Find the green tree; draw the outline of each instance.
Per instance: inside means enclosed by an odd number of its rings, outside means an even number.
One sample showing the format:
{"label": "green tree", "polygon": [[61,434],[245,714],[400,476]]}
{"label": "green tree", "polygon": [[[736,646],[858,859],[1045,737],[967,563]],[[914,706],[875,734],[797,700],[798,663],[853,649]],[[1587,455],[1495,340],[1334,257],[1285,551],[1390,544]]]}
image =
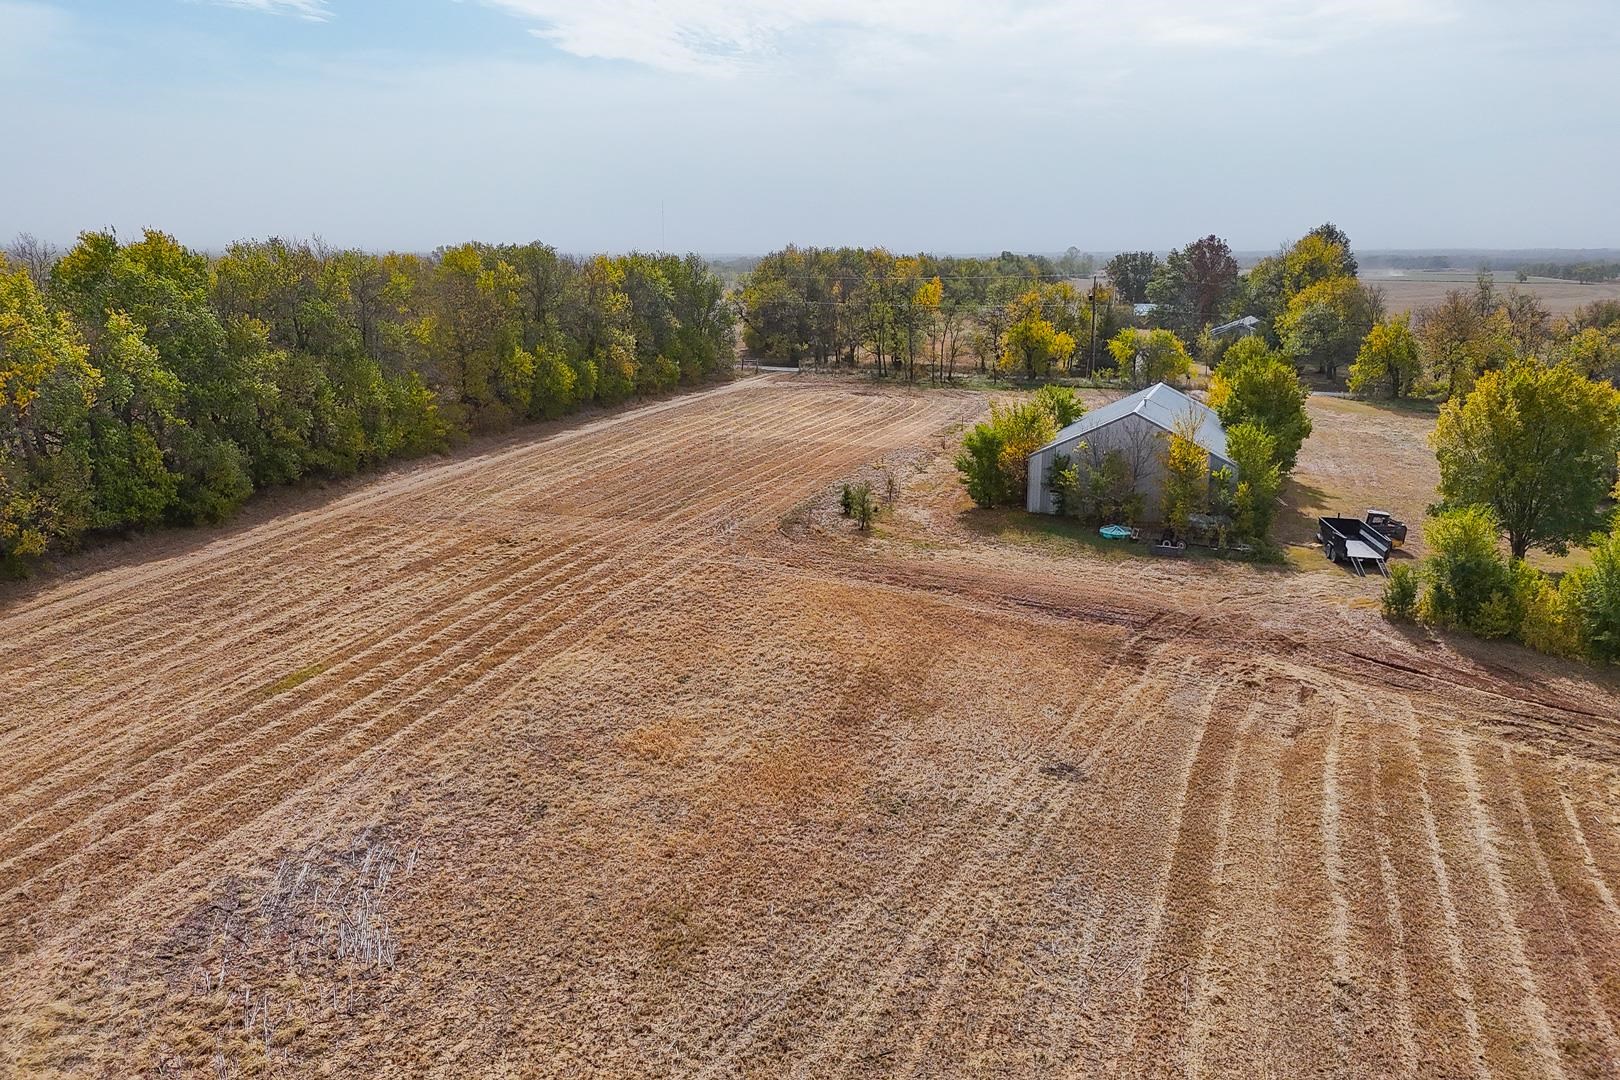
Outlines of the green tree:
{"label": "green tree", "polygon": [[967,432],[955,464],[975,504],[986,507],[1022,502],[1027,493],[1029,457],[1055,436],[1063,417],[1077,418],[1083,410],[1069,388],[1047,387],[1021,402],[991,402],[989,421],[978,424]]}
{"label": "green tree", "polygon": [[1148,285],[1160,264],[1157,255],[1150,251],[1120,252],[1110,259],[1106,266],[1106,275],[1123,301],[1134,304],[1147,302]]}
{"label": "green tree", "polygon": [[1225,304],[1237,291],[1239,280],[1238,264],[1226,242],[1217,236],[1209,235],[1188,245],[1183,249],[1173,249],[1155,272],[1148,286],[1147,299],[1158,306],[1153,318],[1185,339],[1195,338],[1201,328],[1214,322]]}
{"label": "green tree", "polygon": [[1050,416],[1055,429],[1060,430],[1081,418],[1086,411],[1072,387],[1053,385],[1047,385],[1041,387],[1031,395],[1031,400]]}
{"label": "green tree", "polygon": [[1258,541],[1265,541],[1269,536],[1275,514],[1277,499],[1283,484],[1283,473],[1278,463],[1276,439],[1265,429],[1254,422],[1241,422],[1227,429],[1227,455],[1238,470],[1232,500],[1234,527],[1238,535]]}
{"label": "green tree", "polygon": [[977,506],[989,508],[1010,503],[1013,497],[1002,469],[1003,451],[1006,445],[1003,435],[991,422],[976,424],[964,436],[962,448],[954,462],[970,497]]}
{"label": "green tree", "polygon": [[1610,663],[1620,662],[1620,519],[1605,534],[1594,535],[1589,544],[1591,564],[1571,570],[1562,583],[1573,607],[1578,613],[1585,646],[1593,658]]}
{"label": "green tree", "polygon": [[121,313],[144,332],[144,340],[157,352],[157,366],[170,373],[184,391],[176,408],[177,422],[158,439],[167,465],[177,478],[177,491],[169,517],[181,523],[222,521],[253,491],[254,461],[244,447],[273,445],[263,426],[265,406],[277,390],[266,378],[263,350],[254,334],[228,334],[211,297],[210,265],[207,256],[188,250],[164,233],[148,229],[139,241],[122,246],[111,232],[85,233],[53,268],[48,292],[53,302],[69,313],[94,343],[113,330],[113,316]]}
{"label": "green tree", "polygon": [[1367,334],[1383,314],[1381,297],[1349,276],[1338,276],[1317,281],[1293,294],[1275,326],[1283,351],[1296,365],[1314,364],[1319,372],[1331,379],[1337,377],[1338,368],[1349,365]]}
{"label": "green tree", "polygon": [[113,312],[97,342],[94,359],[103,380],[89,419],[95,502],[94,526],[105,531],[150,527],[164,520],[179,498],[179,479],[166,464],[162,446],[172,444],[174,430],[183,422],[179,414],[184,390],[178,378],[163,365],[157,350],[146,341],[143,329],[123,312]]}
{"label": "green tree", "polygon": [[1570,365],[1547,366],[1520,359],[1501,371],[1486,373],[1465,400],[1446,403],[1431,438],[1440,467],[1440,492],[1444,507],[1487,506],[1496,514],[1515,557],[1521,558],[1532,545],[1561,553],[1571,539],[1589,534],[1597,524],[1597,509],[1608,489],[1620,428],[1620,391],[1590,380]]}
{"label": "green tree", "polygon": [[550,419],[561,416],[575,406],[577,375],[558,351],[541,345],[535,350],[532,363],[533,383],[529,400],[530,415]]}
{"label": "green tree", "polygon": [[1009,493],[1014,500],[1022,502],[1027,492],[1028,482],[1028,460],[1034,452],[1053,439],[1057,430],[1052,414],[1042,402],[1031,400],[1015,404],[991,403],[991,423],[1000,432],[1002,441],[1000,463]]}
{"label": "green tree", "polygon": [[1593,327],[1586,327],[1575,331],[1559,344],[1554,354],[1556,360],[1568,362],[1590,377],[1613,381],[1620,372],[1620,326],[1606,330]]}
{"label": "green tree", "polygon": [[426,297],[428,310],[413,328],[430,370],[436,376],[456,420],[476,431],[502,430],[525,410],[526,402],[514,398],[514,388],[526,385],[516,358],[522,330],[521,278],[516,269],[472,243],[440,251]]}
{"label": "green tree", "polygon": [[1268,349],[1262,338],[1250,337],[1235,343],[1227,352],[1212,378],[1208,399],[1226,427],[1249,423],[1258,425],[1271,435],[1275,442],[1276,461],[1284,475],[1293,472],[1301,446],[1313,428],[1305,406],[1308,390],[1301,382],[1294,367],[1279,354]]}
{"label": "green tree", "polygon": [[1502,367],[1514,357],[1506,316],[1498,312],[1481,314],[1473,299],[1457,290],[1450,290],[1440,303],[1419,312],[1415,321],[1415,329],[1424,363],[1433,381],[1444,388],[1448,400],[1467,392],[1481,372]]}
{"label": "green tree", "polygon": [[1429,585],[1421,606],[1425,619],[1443,627],[1478,631],[1491,603],[1500,605],[1510,590],[1509,570],[1497,547],[1499,522],[1488,506],[1470,505],[1444,511],[1430,519],[1424,533],[1431,552],[1424,564],[1424,575]]}
{"label": "green tree", "polygon": [[1192,359],[1182,342],[1176,335],[1165,329],[1143,330],[1124,328],[1108,341],[1107,349],[1123,378],[1132,386],[1143,387],[1160,382],[1173,382],[1191,377],[1193,367]]}
{"label": "green tree", "polygon": [[1348,235],[1330,221],[1313,229],[1295,245],[1295,252],[1306,251],[1312,242],[1319,243],[1325,248],[1337,248],[1337,257],[1323,277],[1340,275],[1352,277],[1357,276],[1359,268]]}
{"label": "green tree", "polygon": [[850,487],[847,514],[854,519],[859,529],[864,532],[869,530],[877,513],[877,501],[870,483],[864,481]]}
{"label": "green tree", "polygon": [[10,563],[72,544],[80,533],[224,519],[257,487],[289,482],[308,475],[342,476],[397,456],[441,450],[453,434],[503,426],[521,417],[556,416],[579,403],[661,391],[729,370],[733,327],[718,279],[701,259],[636,254],[577,263],[540,244],[508,249],[468,243],[431,257],[332,251],[317,243],[247,240],[214,261],[149,230],[131,244],[108,232],[85,233],[63,257],[35,259],[26,290],[3,265],[0,437],[0,560]]}
{"label": "green tree", "polygon": [[28,271],[0,259],[0,568],[14,573],[25,559],[42,554],[52,546],[70,546],[92,523],[92,494],[88,445],[88,413],[101,379],[89,362],[87,348],[66,316],[49,309]]}
{"label": "green tree", "polygon": [[1421,373],[1422,367],[1417,341],[1411,329],[1409,316],[1403,315],[1376,323],[1364,340],[1349,373],[1349,389],[1354,393],[1367,396],[1376,388],[1385,390],[1391,398],[1398,399],[1410,393]]}

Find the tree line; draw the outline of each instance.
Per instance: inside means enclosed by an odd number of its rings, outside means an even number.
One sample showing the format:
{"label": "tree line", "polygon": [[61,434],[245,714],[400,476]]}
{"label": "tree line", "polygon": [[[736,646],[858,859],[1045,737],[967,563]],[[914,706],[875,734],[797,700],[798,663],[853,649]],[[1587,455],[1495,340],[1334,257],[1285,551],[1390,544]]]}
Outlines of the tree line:
{"label": "tree line", "polygon": [[222,521],[255,490],[311,477],[338,478],[391,460],[439,451],[468,435],[695,384],[731,369],[734,319],[719,281],[699,257],[640,254],[574,259],[545,246],[465,244],[424,255],[335,250],[318,243],[275,240],[238,242],[216,259],[150,229],[137,241],[123,242],[111,232],[87,232],[63,254],[24,237],[0,258],[0,569],[15,572],[42,554],[73,548],[86,534],[113,534],[160,525]]}
{"label": "tree line", "polygon": [[1037,378],[1070,371],[1079,357],[1095,355],[1108,364],[1103,345],[1131,320],[1131,310],[1107,284],[1082,290],[1070,279],[1092,267],[1074,251],[1058,260],[1006,252],[995,258],[967,258],[926,255],[897,256],[883,249],[789,247],[762,257],[739,281],[736,294],[744,344],[755,357],[786,363],[853,368],[867,362],[878,374],[949,381],[961,372],[1007,371]]}
{"label": "tree line", "polygon": [[1395,398],[1426,396],[1448,401],[1466,394],[1483,374],[1504,369],[1517,359],[1533,358],[1548,364],[1567,362],[1587,377],[1612,382],[1620,375],[1620,301],[1597,301],[1555,320],[1535,296],[1512,287],[1498,288],[1491,274],[1482,271],[1473,290],[1451,289],[1440,302],[1413,313],[1377,322],[1364,339],[1349,370],[1349,389],[1362,395]]}
{"label": "tree line", "polygon": [[[1620,391],[1555,355],[1510,355],[1501,367],[1481,374],[1466,394],[1445,403],[1431,438],[1440,468],[1439,499],[1424,530],[1431,554],[1418,568],[1394,566],[1383,597],[1386,615],[1490,637],[1511,637],[1543,653],[1620,662],[1620,515],[1614,512],[1620,433]],[[1533,547],[1561,555],[1573,544],[1586,546],[1591,562],[1561,574],[1544,573],[1525,560]]]}
{"label": "tree line", "polygon": [[878,373],[951,380],[959,371],[998,372],[1033,380],[1101,371],[1130,380],[1127,360],[1139,353],[1134,334],[1109,347],[1123,331],[1164,330],[1174,335],[1180,351],[1214,366],[1224,345],[1208,333],[1214,325],[1252,313],[1261,320],[1261,334],[1298,361],[1323,364],[1330,375],[1347,363],[1383,308],[1377,294],[1360,286],[1347,236],[1328,223],[1244,275],[1227,242],[1211,234],[1167,253],[1124,252],[1108,261],[1103,281],[1078,281],[1076,272],[1089,266],[1072,251],[1060,260],[1005,252],[993,259],[891,254],[883,249],[790,247],[765,256],[739,279],[736,293],[745,346],[756,356],[781,362],[850,367],[868,362]]}
{"label": "tree line", "polygon": [[1537,276],[1568,280],[1584,283],[1595,283],[1620,279],[1620,261],[1588,261],[1575,263],[1542,262],[1521,264],[1516,270],[1520,280],[1533,276]]}

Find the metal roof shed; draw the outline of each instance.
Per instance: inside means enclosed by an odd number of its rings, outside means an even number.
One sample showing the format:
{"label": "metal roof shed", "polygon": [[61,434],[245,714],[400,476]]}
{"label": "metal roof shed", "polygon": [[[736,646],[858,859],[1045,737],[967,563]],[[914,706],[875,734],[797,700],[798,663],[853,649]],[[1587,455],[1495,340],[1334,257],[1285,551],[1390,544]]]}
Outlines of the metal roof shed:
{"label": "metal roof shed", "polygon": [[1097,456],[1116,450],[1129,457],[1138,488],[1150,506],[1162,495],[1163,457],[1166,440],[1185,422],[1193,428],[1193,440],[1209,453],[1211,470],[1227,468],[1237,471],[1227,454],[1226,434],[1214,410],[1165,383],[1158,383],[1086,414],[1060,431],[1053,440],[1032,454],[1029,460],[1027,510],[1039,513],[1056,513],[1056,506],[1046,478],[1055,456],[1073,456],[1082,443]]}

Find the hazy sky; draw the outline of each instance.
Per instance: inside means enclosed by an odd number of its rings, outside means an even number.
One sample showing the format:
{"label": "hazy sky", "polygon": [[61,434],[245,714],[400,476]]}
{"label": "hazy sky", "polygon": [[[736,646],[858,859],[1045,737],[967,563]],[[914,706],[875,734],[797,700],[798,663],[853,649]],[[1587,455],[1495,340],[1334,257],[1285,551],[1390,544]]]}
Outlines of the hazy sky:
{"label": "hazy sky", "polygon": [[544,240],[571,251],[644,247],[751,253],[793,242],[874,244],[947,252],[1168,247],[1214,230],[1240,249],[1266,249],[1330,218],[1361,247],[1620,246],[1620,6],[1611,1],[1381,0],[344,0],[0,0],[0,91],[6,104],[0,184],[0,239],[23,229],[60,242],[89,227],[161,227],[200,247],[248,236],[320,235],[337,244],[419,249],[464,239]]}

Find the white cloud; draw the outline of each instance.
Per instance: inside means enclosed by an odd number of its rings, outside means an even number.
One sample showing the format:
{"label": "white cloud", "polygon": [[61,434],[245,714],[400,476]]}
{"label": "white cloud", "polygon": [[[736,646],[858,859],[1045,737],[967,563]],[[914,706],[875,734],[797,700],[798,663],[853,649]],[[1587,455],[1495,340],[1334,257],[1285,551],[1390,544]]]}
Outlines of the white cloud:
{"label": "white cloud", "polygon": [[288,15],[311,21],[326,21],[332,16],[326,0],[207,0],[217,5],[279,15]]}
{"label": "white cloud", "polygon": [[1455,18],[1454,0],[1253,0],[1213,6],[1202,0],[1142,0],[1130,5],[1108,0],[625,0],[615,3],[583,3],[578,0],[484,0],[534,24],[533,32],[563,51],[578,57],[626,61],[679,73],[732,74],[768,66],[792,54],[799,39],[823,39],[835,57],[854,47],[867,61],[887,55],[900,64],[908,57],[983,53],[1014,61],[1023,49],[1032,60],[1072,58],[1083,53],[1150,46],[1201,49],[1264,49],[1310,52],[1393,27],[1431,24]]}

